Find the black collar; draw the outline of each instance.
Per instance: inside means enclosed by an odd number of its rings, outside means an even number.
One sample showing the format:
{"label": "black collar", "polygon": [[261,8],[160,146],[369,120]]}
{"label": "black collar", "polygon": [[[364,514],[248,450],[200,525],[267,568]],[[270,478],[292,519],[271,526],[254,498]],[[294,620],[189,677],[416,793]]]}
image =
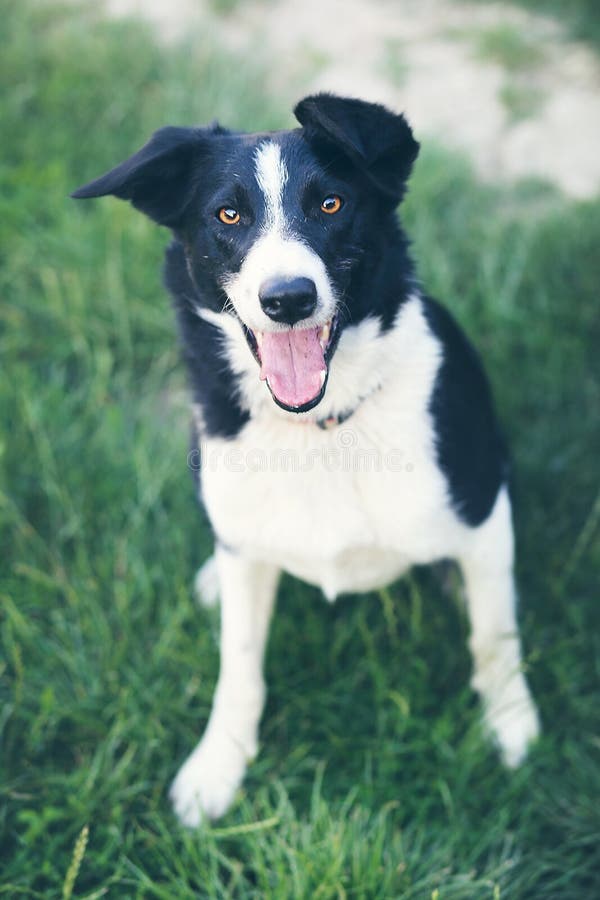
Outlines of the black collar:
{"label": "black collar", "polygon": [[316,420],[315,425],[322,430],[330,430],[342,424],[352,416],[356,410],[356,408],[349,411],[336,415],[333,415],[322,419]]}

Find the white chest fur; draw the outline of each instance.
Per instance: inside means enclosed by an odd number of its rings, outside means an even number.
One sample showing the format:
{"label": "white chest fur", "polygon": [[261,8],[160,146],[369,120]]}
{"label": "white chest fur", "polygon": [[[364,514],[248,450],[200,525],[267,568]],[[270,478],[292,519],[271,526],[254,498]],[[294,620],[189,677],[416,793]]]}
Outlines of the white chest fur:
{"label": "white chest fur", "polygon": [[203,500],[218,538],[247,556],[268,560],[305,580],[318,584],[329,597],[345,591],[362,591],[387,583],[412,563],[425,562],[454,553],[463,529],[450,508],[445,481],[436,463],[433,432],[428,405],[441,358],[440,345],[428,329],[417,297],[403,306],[394,329],[381,336],[369,321],[345,332],[333,360],[326,399],[331,409],[342,409],[348,398],[371,392],[346,422],[327,431],[314,425],[315,414],[300,417],[278,410],[258,380],[254,360],[245,377],[256,381],[246,390],[264,391],[258,410],[235,440],[210,439],[201,441]]}

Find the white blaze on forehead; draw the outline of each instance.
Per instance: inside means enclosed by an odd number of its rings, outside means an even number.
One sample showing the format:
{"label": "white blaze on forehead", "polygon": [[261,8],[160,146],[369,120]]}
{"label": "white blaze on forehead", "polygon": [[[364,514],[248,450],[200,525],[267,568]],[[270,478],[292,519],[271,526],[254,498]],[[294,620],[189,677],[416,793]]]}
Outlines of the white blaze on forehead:
{"label": "white blaze on forehead", "polygon": [[239,317],[253,331],[273,331],[282,330],[283,326],[275,323],[263,311],[260,304],[260,286],[271,277],[294,278],[304,277],[312,280],[316,286],[318,301],[317,310],[313,319],[319,326],[331,319],[335,311],[335,299],[332,286],[323,259],[285,221],[283,206],[283,194],[288,178],[288,171],[282,156],[280,147],[271,140],[261,142],[254,154],[256,180],[264,198],[265,212],[264,223],[237,272],[233,273],[223,281],[223,286]]}
{"label": "white blaze on forehead", "polygon": [[281,155],[280,147],[272,142],[265,142],[258,147],[255,154],[255,168],[257,181],[265,198],[266,212],[266,228],[282,231],[284,226],[283,205],[283,190],[288,178],[288,172]]}

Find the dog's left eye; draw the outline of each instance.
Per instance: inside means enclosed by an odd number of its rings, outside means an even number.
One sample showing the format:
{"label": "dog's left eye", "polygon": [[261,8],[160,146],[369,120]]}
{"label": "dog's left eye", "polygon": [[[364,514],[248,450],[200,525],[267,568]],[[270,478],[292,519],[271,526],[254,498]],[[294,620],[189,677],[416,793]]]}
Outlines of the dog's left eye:
{"label": "dog's left eye", "polygon": [[229,225],[235,225],[239,223],[241,218],[239,212],[233,208],[229,207],[222,207],[217,211],[217,216],[222,223]]}
{"label": "dog's left eye", "polygon": [[343,207],[343,200],[337,195],[332,194],[327,196],[322,200],[320,208],[322,212],[331,215],[336,213]]}

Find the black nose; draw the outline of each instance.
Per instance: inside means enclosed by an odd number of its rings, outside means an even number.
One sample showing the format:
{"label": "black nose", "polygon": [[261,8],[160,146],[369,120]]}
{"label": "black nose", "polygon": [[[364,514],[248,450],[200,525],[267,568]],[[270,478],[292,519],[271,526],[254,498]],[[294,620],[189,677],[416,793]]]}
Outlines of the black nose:
{"label": "black nose", "polygon": [[263,282],[259,290],[259,298],[262,309],[273,320],[291,325],[311,315],[315,310],[317,303],[317,293],[315,284],[311,279],[303,277],[295,278],[287,278],[275,277]]}

